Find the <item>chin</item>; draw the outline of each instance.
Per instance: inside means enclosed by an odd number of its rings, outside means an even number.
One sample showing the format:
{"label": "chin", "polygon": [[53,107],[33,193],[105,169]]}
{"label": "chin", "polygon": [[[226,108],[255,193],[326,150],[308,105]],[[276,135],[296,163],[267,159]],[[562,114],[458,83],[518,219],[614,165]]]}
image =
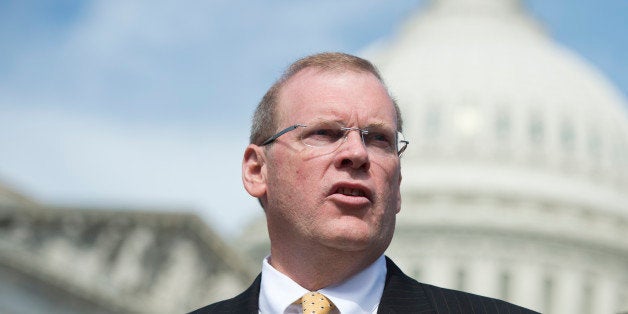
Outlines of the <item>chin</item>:
{"label": "chin", "polygon": [[372,247],[371,245],[357,242],[353,242],[349,240],[345,241],[341,241],[329,243],[326,245],[329,247],[335,249],[339,251],[348,252],[360,252]]}
{"label": "chin", "polygon": [[337,233],[325,239],[325,241],[328,247],[332,247],[339,250],[346,251],[356,252],[374,248],[377,244],[378,239],[370,232],[356,232],[356,230],[349,230],[349,232],[343,233]]}

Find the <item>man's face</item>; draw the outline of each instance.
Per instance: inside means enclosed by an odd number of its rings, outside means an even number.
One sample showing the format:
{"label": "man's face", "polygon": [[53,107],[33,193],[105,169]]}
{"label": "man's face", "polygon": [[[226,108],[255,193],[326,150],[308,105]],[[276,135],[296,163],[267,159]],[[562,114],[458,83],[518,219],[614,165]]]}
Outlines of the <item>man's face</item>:
{"label": "man's face", "polygon": [[[286,133],[265,149],[266,165],[265,208],[271,241],[296,241],[308,245],[314,244],[347,251],[374,250],[384,252],[393,235],[396,215],[400,209],[400,161],[395,152],[387,155],[375,154],[368,150],[362,141],[359,132],[349,131],[346,141],[330,153],[321,154],[321,149],[304,145],[300,139],[302,134],[308,131],[307,127]],[[349,71],[341,72],[325,72],[311,68],[302,70],[290,79],[281,90],[277,109],[279,130],[294,124],[313,125],[323,120],[336,122],[347,127],[367,129],[374,126],[395,132],[397,128],[395,112],[392,101],[381,82],[370,73]]]}

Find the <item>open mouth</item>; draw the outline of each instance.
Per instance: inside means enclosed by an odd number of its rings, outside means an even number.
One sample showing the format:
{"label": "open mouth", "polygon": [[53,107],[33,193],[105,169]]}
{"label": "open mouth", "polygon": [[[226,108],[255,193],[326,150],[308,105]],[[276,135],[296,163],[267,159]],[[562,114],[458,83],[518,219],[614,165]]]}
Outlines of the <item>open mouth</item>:
{"label": "open mouth", "polygon": [[334,195],[343,196],[344,200],[350,202],[357,202],[361,203],[367,200],[372,202],[373,192],[363,184],[352,182],[339,182],[334,185],[330,191]]}
{"label": "open mouth", "polygon": [[366,197],[366,193],[362,189],[354,188],[343,187],[339,187],[336,191],[335,193],[350,196],[355,196]]}

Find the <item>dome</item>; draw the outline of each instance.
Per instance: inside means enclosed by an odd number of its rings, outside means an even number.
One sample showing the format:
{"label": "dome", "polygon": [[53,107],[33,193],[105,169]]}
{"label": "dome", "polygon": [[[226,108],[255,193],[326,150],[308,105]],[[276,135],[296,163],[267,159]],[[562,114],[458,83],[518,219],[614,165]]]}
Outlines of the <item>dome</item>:
{"label": "dome", "polygon": [[[628,200],[628,122],[623,99],[616,89],[596,70],[569,51],[552,42],[537,24],[526,15],[518,1],[489,0],[435,1],[432,7],[409,21],[399,36],[374,58],[394,96],[398,99],[407,124],[404,133],[413,143],[404,158],[405,172],[418,172],[424,175],[408,177],[404,184],[406,189],[454,189],[473,191],[491,186],[517,194],[546,198],[569,200],[617,211],[624,210]],[[425,166],[438,170],[437,178],[430,176]],[[471,163],[476,172],[459,171]]]}
{"label": "dome", "polygon": [[628,117],[624,98],[601,73],[578,56],[552,41],[517,0],[433,0],[429,8],[410,18],[397,36],[365,53],[381,71],[404,116],[404,135],[411,142],[402,159],[402,211],[398,217],[397,232],[388,253],[423,281],[509,300],[546,313],[576,313],[567,301],[573,297],[589,300],[594,313],[609,313],[628,306],[628,204]]}

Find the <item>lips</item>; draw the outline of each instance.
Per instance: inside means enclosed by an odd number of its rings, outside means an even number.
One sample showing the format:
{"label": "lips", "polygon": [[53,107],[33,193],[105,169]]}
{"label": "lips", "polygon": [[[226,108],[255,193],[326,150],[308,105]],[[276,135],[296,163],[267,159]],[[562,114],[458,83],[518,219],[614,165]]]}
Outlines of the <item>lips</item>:
{"label": "lips", "polygon": [[360,184],[354,183],[342,182],[334,185],[330,191],[332,195],[341,195],[349,197],[358,198],[365,198],[371,201],[372,199],[372,191],[368,188]]}

